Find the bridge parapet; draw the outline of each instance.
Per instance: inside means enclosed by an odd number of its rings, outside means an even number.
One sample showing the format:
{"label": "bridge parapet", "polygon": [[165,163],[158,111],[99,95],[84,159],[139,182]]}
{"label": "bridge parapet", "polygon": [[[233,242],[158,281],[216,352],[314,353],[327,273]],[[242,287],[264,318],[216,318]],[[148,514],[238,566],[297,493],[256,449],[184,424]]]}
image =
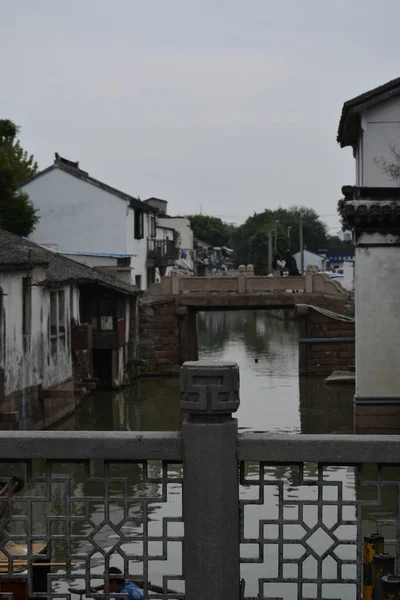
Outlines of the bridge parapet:
{"label": "bridge parapet", "polygon": [[319,273],[309,273],[304,276],[284,277],[254,276],[254,271],[252,265],[248,265],[245,271],[243,266],[239,267],[239,274],[232,277],[228,275],[220,277],[208,276],[204,277],[190,276],[182,276],[176,273],[171,276],[164,277],[161,281],[150,286],[143,296],[148,299],[158,297],[188,295],[232,294],[236,295],[249,294],[260,294],[301,292],[340,299],[347,299],[348,293],[339,282],[331,279],[328,275]]}

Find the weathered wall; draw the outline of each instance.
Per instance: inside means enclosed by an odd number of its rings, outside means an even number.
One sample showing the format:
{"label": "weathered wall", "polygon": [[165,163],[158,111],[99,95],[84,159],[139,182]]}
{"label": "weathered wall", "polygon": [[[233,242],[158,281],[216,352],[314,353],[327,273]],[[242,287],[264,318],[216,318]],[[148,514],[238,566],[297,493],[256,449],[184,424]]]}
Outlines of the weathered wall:
{"label": "weathered wall", "polygon": [[[356,393],[357,398],[393,398],[399,400],[400,394],[399,345],[400,331],[399,306],[400,282],[400,271],[399,250],[397,246],[379,245],[371,247],[356,247],[356,270],[357,344],[356,358],[358,375]],[[380,234],[368,234],[369,243],[379,243]]]}
{"label": "weathered wall", "polygon": [[[31,429],[47,427],[76,407],[72,382],[73,377],[70,320],[79,321],[79,291],[74,287],[71,291],[69,286],[61,288],[64,292],[64,313],[65,333],[64,337],[50,338],[50,290],[39,285],[45,274],[41,268],[36,267],[28,273],[24,271],[4,272],[0,273],[0,286],[2,293],[0,315],[0,369],[4,374],[4,397],[1,402],[0,413],[8,413],[2,425],[23,429]],[[23,277],[31,276],[31,335],[23,335]]]}
{"label": "weathered wall", "polygon": [[147,305],[145,304],[139,307],[139,331],[138,358],[142,359],[146,361],[146,367],[142,367],[142,371],[151,374],[166,373],[177,373],[180,363],[180,352],[179,319],[177,313],[176,306],[174,300],[167,303]]}
{"label": "weathered wall", "polygon": [[[35,268],[30,274],[32,281],[32,306],[31,335],[23,337],[22,330],[23,311],[22,306],[22,281],[27,272],[2,273],[0,277],[0,286],[3,292],[3,306],[1,324],[3,345],[4,350],[0,355],[1,365],[5,370],[5,393],[7,394],[39,384],[46,388],[60,383],[72,377],[72,366],[70,336],[70,328],[66,326],[65,341],[57,340],[57,353],[51,352],[49,331],[50,307],[50,294],[48,289],[36,284],[43,280],[44,273],[42,269]],[[70,321],[70,296],[69,285],[63,288],[65,295],[65,308],[64,321],[67,325]]]}
{"label": "weathered wall", "polygon": [[[355,359],[355,342],[333,341],[337,338],[355,338],[355,324],[339,321],[308,308],[307,314],[301,315],[300,326],[299,359],[299,369],[300,375],[317,376],[327,376],[336,370],[346,370],[354,367]],[[346,305],[324,304],[324,308],[340,314],[351,314],[353,310],[352,305]],[[306,341],[312,338],[320,340],[312,343]],[[320,339],[326,341],[321,343]]]}

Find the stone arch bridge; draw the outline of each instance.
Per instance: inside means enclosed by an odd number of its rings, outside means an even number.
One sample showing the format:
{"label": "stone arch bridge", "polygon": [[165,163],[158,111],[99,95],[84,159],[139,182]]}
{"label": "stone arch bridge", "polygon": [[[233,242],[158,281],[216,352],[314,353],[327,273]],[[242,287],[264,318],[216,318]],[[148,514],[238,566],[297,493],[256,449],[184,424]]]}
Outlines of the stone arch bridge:
{"label": "stone arch bridge", "polygon": [[286,277],[278,277],[255,276],[251,264],[247,268],[241,267],[237,276],[203,277],[173,275],[164,278],[158,283],[152,284],[140,299],[138,319],[139,328],[137,357],[145,362],[145,373],[176,373],[183,362],[198,359],[196,319],[196,313],[200,311],[245,310],[262,310],[293,309],[300,304],[317,306],[341,313],[345,312],[349,304],[349,294],[340,284],[325,274],[308,274],[304,276]]}

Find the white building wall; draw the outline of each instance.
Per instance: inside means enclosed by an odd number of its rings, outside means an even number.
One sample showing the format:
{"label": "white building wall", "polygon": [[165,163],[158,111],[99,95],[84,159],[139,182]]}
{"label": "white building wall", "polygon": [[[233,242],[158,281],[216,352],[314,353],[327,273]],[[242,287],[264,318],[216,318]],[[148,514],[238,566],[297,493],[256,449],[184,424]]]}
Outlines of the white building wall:
{"label": "white building wall", "polygon": [[[304,265],[305,271],[308,266],[317,266],[317,269],[324,270],[325,264],[325,259],[305,249],[303,252],[304,258]],[[296,260],[298,268],[300,268],[301,260],[300,256],[300,252],[298,252],[293,255]]]}
{"label": "white building wall", "polygon": [[87,183],[56,168],[29,183],[23,187],[23,191],[29,194],[30,199],[39,211],[40,219],[30,239],[40,244],[56,244],[60,252],[77,251],[84,252],[127,253],[126,238],[127,215],[129,211],[128,202],[116,197],[98,187]]}
{"label": "white building wall", "polygon": [[[23,188],[39,212],[40,220],[30,239],[39,244],[52,245],[65,255],[69,252],[116,254],[131,254],[132,284],[137,276],[141,276],[141,289],[147,289],[147,272],[146,268],[147,252],[147,239],[150,227],[150,213],[144,211],[143,239],[135,239],[135,211],[128,202],[98,187],[56,168],[27,184]],[[94,257],[80,258],[77,254],[73,259],[89,266],[105,266],[103,259]]]}
{"label": "white building wall", "polygon": [[[31,334],[25,342],[24,350],[23,319],[22,282],[27,273],[21,272],[0,273],[0,285],[2,292],[1,341],[0,363],[5,371],[5,391],[6,395],[34,385],[42,384],[45,389],[72,378],[72,364],[70,330],[69,325],[71,316],[70,307],[70,301],[71,295],[69,286],[63,288],[65,296],[65,309],[64,320],[66,328],[64,345],[57,341],[57,352],[52,354],[50,347],[50,291],[38,284],[44,279],[44,271],[38,267],[28,274],[32,279],[32,287]],[[79,305],[75,299],[76,311]]]}
{"label": "white building wall", "polygon": [[361,122],[362,132],[355,154],[356,160],[356,181],[358,185],[369,187],[389,187],[394,185],[394,183],[376,162],[383,158],[390,162],[394,162],[393,156],[390,150],[390,146],[394,144],[400,152],[400,97],[395,97],[369,109],[362,114]]}
{"label": "white building wall", "polygon": [[160,225],[158,221],[157,223],[156,230],[156,239],[161,240],[168,240],[166,239],[173,240],[174,238],[174,232],[173,228]]}
{"label": "white building wall", "polygon": [[[395,246],[356,247],[355,259],[356,341],[356,395],[357,399],[368,398],[382,398],[399,397],[400,383],[399,354],[400,325],[399,312],[400,282],[400,272],[399,249]],[[380,234],[363,234],[365,244],[368,240],[377,243]]]}

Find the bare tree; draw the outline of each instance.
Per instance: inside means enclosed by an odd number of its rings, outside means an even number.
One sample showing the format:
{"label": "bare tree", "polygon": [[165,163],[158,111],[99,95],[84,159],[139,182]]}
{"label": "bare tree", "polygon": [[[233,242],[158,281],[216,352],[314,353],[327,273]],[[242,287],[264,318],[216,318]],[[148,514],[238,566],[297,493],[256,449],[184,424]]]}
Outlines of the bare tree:
{"label": "bare tree", "polygon": [[400,151],[395,144],[391,143],[389,146],[391,156],[390,160],[383,157],[377,158],[374,159],[374,163],[381,168],[384,173],[393,181],[397,182],[400,186]]}

